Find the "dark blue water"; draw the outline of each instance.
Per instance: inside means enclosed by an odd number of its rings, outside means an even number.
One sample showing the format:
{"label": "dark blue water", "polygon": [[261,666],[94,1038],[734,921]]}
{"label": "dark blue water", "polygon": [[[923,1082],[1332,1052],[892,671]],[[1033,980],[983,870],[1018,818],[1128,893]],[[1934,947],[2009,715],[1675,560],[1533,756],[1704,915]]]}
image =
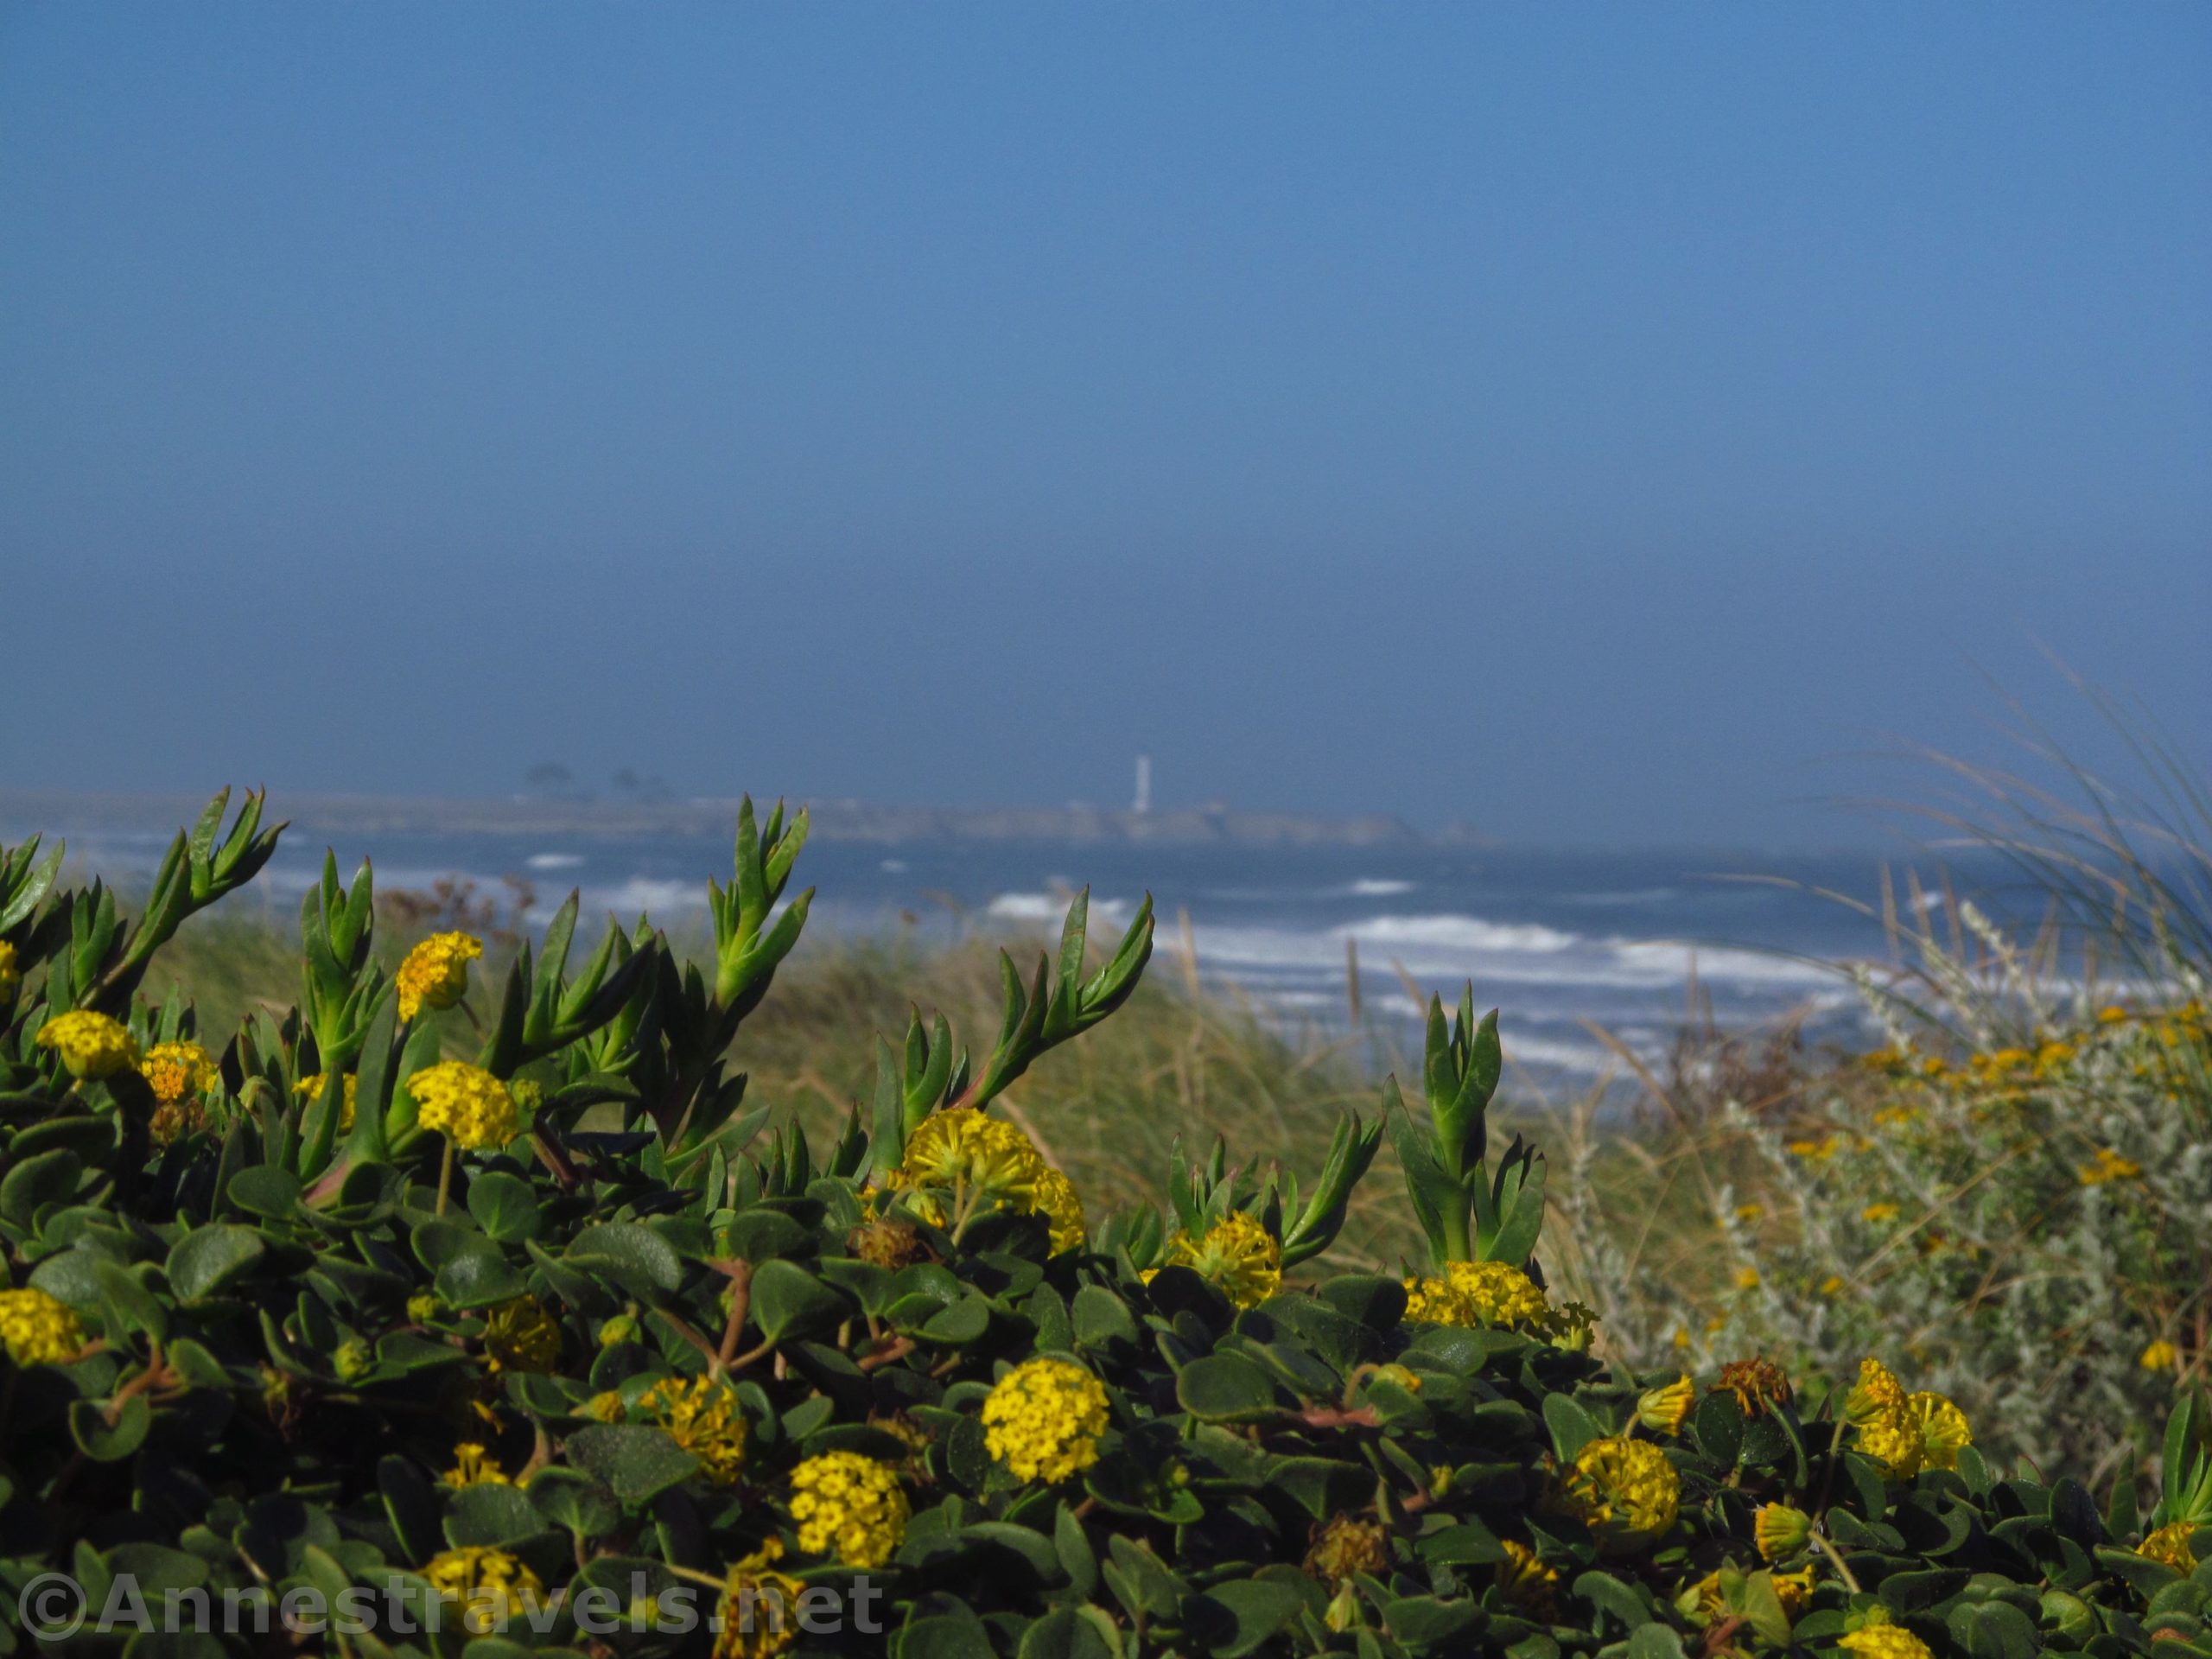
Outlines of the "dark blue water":
{"label": "dark blue water", "polygon": [[[1529,1083],[1571,1090],[1619,1066],[1590,1023],[1646,1056],[1662,1052],[1688,1010],[1693,980],[1721,1026],[1749,1027],[1809,1007],[1815,1033],[1846,1043],[1870,1034],[1837,963],[1887,954],[1879,921],[1815,890],[1878,900],[1880,865],[1873,854],[1793,858],[1721,852],[1551,852],[1423,846],[1378,849],[1220,848],[1110,842],[1043,845],[973,841],[896,844],[816,842],[803,853],[793,885],[817,887],[812,931],[845,935],[910,930],[935,939],[963,933],[1040,933],[1055,926],[1072,889],[1092,887],[1093,939],[1103,947],[1149,890],[1161,921],[1154,973],[1182,974],[1186,938],[1206,983],[1248,995],[1271,1020],[1327,1038],[1348,1029],[1347,940],[1357,950],[1365,1017],[1402,1040],[1417,1010],[1411,988],[1452,998],[1471,979],[1479,1006],[1501,1006],[1510,1059]],[[726,838],[386,835],[337,849],[346,873],[364,854],[374,858],[380,888],[424,887],[441,876],[464,876],[495,895],[510,875],[536,887],[540,918],[574,886],[589,907],[632,920],[642,912],[678,933],[702,929],[706,878],[729,879]],[[161,843],[90,825],[67,826],[75,861],[124,878],[149,868]],[[289,910],[320,865],[321,842],[293,835],[255,887]],[[2018,909],[1983,884],[1979,890],[1993,910]]]}

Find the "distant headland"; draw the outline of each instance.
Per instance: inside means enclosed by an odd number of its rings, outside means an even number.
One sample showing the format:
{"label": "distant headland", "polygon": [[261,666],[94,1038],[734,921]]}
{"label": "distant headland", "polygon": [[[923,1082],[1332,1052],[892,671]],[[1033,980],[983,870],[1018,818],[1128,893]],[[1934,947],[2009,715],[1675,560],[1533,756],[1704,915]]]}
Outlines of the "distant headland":
{"label": "distant headland", "polygon": [[[1085,843],[1111,842],[1193,845],[1390,847],[1429,844],[1482,844],[1482,838],[1463,826],[1427,836],[1392,814],[1370,813],[1342,817],[1217,807],[900,807],[833,798],[807,802],[812,835],[825,841],[891,843],[949,840]],[[736,799],[572,800],[522,798],[450,798],[327,794],[283,794],[271,799],[271,810],[309,835],[401,834],[610,837],[694,836],[726,834],[736,818]],[[193,821],[205,800],[179,794],[0,790],[0,823],[15,833],[43,827],[57,833],[89,830],[157,833]]]}

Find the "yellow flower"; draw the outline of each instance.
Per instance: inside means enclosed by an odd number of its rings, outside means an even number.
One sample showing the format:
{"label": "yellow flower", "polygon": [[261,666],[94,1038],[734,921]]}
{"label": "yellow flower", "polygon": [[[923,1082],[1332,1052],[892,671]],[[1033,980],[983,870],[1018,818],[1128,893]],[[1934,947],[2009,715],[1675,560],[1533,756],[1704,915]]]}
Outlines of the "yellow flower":
{"label": "yellow flower", "polygon": [[422,1569],[421,1575],[442,1599],[461,1603],[462,1628],[472,1636],[484,1636],[504,1627],[509,1620],[527,1615],[543,1602],[546,1587],[531,1570],[507,1551],[492,1548],[466,1547],[439,1553]]}
{"label": "yellow flower", "polygon": [[1847,1396],[1843,1413],[1848,1421],[1863,1427],[1872,1421],[1903,1410],[1906,1396],[1897,1377],[1877,1360],[1869,1357],[1861,1361],[1858,1380]]}
{"label": "yellow flower", "polygon": [[1551,1623],[1557,1616],[1557,1588],[1562,1579],[1558,1569],[1543,1565],[1534,1549],[1518,1541],[1508,1539],[1502,1542],[1505,1555],[1496,1567],[1497,1584],[1504,1600],[1538,1622]]}
{"label": "yellow flower", "polygon": [[2192,1573],[2197,1563],[2192,1547],[2193,1535],[2199,1523],[2192,1522],[2179,1522],[2163,1526],[2150,1534],[2138,1548],[2136,1553],[2163,1564],[2184,1575]]}
{"label": "yellow flower", "polygon": [[1026,1210],[1034,1206],[1036,1184],[1046,1167],[1033,1143],[1014,1125],[967,1107],[938,1111],[926,1117],[908,1141],[904,1162],[894,1180],[896,1185],[984,1193],[996,1199],[1015,1201]]}
{"label": "yellow flower", "polygon": [[1050,1225],[1050,1244],[1054,1255],[1081,1248],[1085,1241],[1087,1230],[1084,1209],[1078,1194],[1063,1172],[1046,1166],[1036,1179],[1033,1211],[1046,1217]]}
{"label": "yellow flower", "polygon": [[1869,1224],[1878,1224],[1897,1219],[1901,1209],[1897,1204],[1890,1202],[1878,1202],[1864,1207],[1860,1214],[1861,1220]]}
{"label": "yellow flower", "polygon": [[2107,1147],[2098,1152],[2094,1161],[2081,1166],[2076,1174],[2081,1185],[2088,1186],[2120,1180],[2138,1179],[2142,1173],[2139,1165]]}
{"label": "yellow flower", "polygon": [[550,1376],[556,1368],[561,1344],[559,1325],[543,1305],[527,1294],[493,1307],[486,1313],[483,1339],[486,1368],[494,1374],[510,1371]]}
{"label": "yellow flower", "polygon": [[1449,1263],[1445,1276],[1408,1279],[1408,1299],[1404,1319],[1446,1325],[1518,1326],[1541,1331],[1552,1323],[1552,1310],[1545,1293],[1521,1269],[1499,1262]]}
{"label": "yellow flower", "polygon": [[36,1033],[36,1045],[57,1051],[70,1075],[81,1080],[98,1080],[138,1062],[140,1050],[137,1041],[122,1024],[105,1014],[82,1010],[61,1014],[47,1021]]}
{"label": "yellow flower", "polygon": [[1747,1225],[1756,1224],[1764,1218],[1766,1212],[1764,1205],[1757,1203],[1748,1203],[1736,1207],[1734,1213],[1735,1219],[1739,1223]]}
{"label": "yellow flower", "polygon": [[11,1000],[20,982],[20,972],[16,946],[0,939],[0,1006],[4,1006]]}
{"label": "yellow flower", "polygon": [[442,1483],[454,1487],[466,1487],[479,1484],[512,1484],[498,1461],[484,1446],[475,1443],[461,1443],[455,1446],[455,1466],[441,1477]]}
{"label": "yellow flower", "polygon": [[85,1346],[86,1339],[81,1322],[73,1309],[41,1288],[0,1289],[0,1344],[3,1344],[10,1359],[17,1366],[71,1363]]}
{"label": "yellow flower", "polygon": [[2177,1347],[2171,1342],[2161,1339],[2153,1341],[2144,1349],[2139,1361],[2142,1368],[2151,1371],[2180,1370],[2181,1357]]}
{"label": "yellow flower", "polygon": [[1662,1450],[1650,1443],[1617,1436],[1593,1439],[1581,1449],[1564,1478],[1564,1493],[1570,1509],[1592,1531],[1602,1548],[1624,1548],[1655,1540],[1673,1527],[1678,1510],[1680,1490],[1678,1474]]}
{"label": "yellow flower", "polygon": [[419,1325],[428,1323],[439,1313],[440,1304],[435,1294],[425,1292],[410,1297],[405,1305],[405,1313],[410,1322]]}
{"label": "yellow flower", "polygon": [[1369,1376],[1370,1382],[1388,1382],[1411,1394],[1419,1394],[1424,1386],[1421,1376],[1406,1366],[1392,1363],[1376,1365]]}
{"label": "yellow flower", "polygon": [[160,1043],[146,1052],[138,1067],[158,1103],[172,1104],[203,1092],[218,1080],[217,1066],[207,1051],[194,1041]]}
{"label": "yellow flower", "polygon": [[502,1147],[513,1138],[519,1125],[517,1109],[507,1087],[491,1073],[464,1061],[442,1061],[417,1071],[408,1078],[406,1087],[418,1105],[418,1121],[423,1128],[445,1134],[457,1148],[474,1149]]}
{"label": "yellow flower", "polygon": [[1014,1367],[995,1383],[982,1408],[988,1452],[1022,1481],[1063,1482],[1088,1468],[1098,1457],[1097,1440],[1108,1426],[1109,1399],[1103,1386],[1082,1367],[1057,1359],[1038,1357]]}
{"label": "yellow flower", "polygon": [[798,1639],[799,1599],[807,1587],[798,1580],[772,1567],[785,1553],[780,1541],[770,1537],[758,1551],[739,1560],[730,1568],[717,1615],[717,1629],[710,1659],[772,1659],[788,1650]]}
{"label": "yellow flower", "polygon": [[1935,1659],[1931,1649],[1920,1638],[1902,1627],[1888,1623],[1885,1614],[1879,1622],[1871,1622],[1858,1630],[1846,1633],[1839,1638],[1839,1645],[1863,1659]]}
{"label": "yellow flower", "polygon": [[1734,1282],[1738,1289],[1746,1291],[1756,1289],[1761,1282],[1761,1277],[1757,1268],[1747,1266],[1738,1268],[1734,1276]]}
{"label": "yellow flower", "polygon": [[462,931],[435,933],[410,949],[396,975],[399,1014],[402,1020],[411,1020],[422,1009],[442,1010],[454,1006],[467,992],[467,963],[482,957],[483,949],[480,940]]}
{"label": "yellow flower", "polygon": [[711,1484],[726,1486],[735,1483],[743,1462],[749,1427],[733,1391],[723,1382],[702,1375],[686,1381],[668,1380],[657,1384],[643,1396],[640,1402],[655,1414],[662,1429],[699,1461],[703,1475]]}
{"label": "yellow flower", "polygon": [[790,1513],[798,1523],[798,1543],[802,1551],[832,1555],[846,1565],[866,1568],[876,1567],[889,1560],[903,1541],[910,1513],[909,1503],[891,1467],[853,1452],[834,1451],[802,1461],[791,1473]]}
{"label": "yellow flower", "polygon": [[1822,1280],[1817,1288],[1818,1294],[1825,1297],[1833,1297],[1845,1288],[1846,1281],[1840,1275],[1831,1274]]}
{"label": "yellow flower", "polygon": [[1654,1433],[1678,1434],[1695,1403],[1695,1389],[1689,1376],[1682,1374],[1675,1382],[1647,1390],[1639,1396],[1637,1413],[1638,1423]]}
{"label": "yellow flower", "polygon": [[[355,1123],[358,1090],[358,1077],[349,1073],[343,1077],[339,1127],[340,1131],[350,1131]],[[326,1074],[319,1072],[301,1077],[294,1085],[295,1093],[306,1102],[311,1103],[319,1097],[326,1084]]]}
{"label": "yellow flower", "polygon": [[1195,1245],[1186,1236],[1179,1236],[1170,1248],[1169,1264],[1186,1267],[1218,1286],[1239,1308],[1250,1308],[1275,1293],[1281,1283],[1281,1247],[1255,1217],[1238,1211],[1212,1226]]}
{"label": "yellow flower", "polygon": [[1973,1442],[1970,1426],[1955,1404],[1940,1394],[1922,1391],[1907,1395],[1897,1378],[1878,1362],[1870,1358],[1862,1362],[1859,1382],[1846,1399],[1845,1415],[1857,1428],[1859,1449],[1894,1477],[1908,1479],[1924,1469],[1955,1469],[1960,1451]]}
{"label": "yellow flower", "polygon": [[1331,1586],[1351,1579],[1357,1573],[1376,1576],[1386,1572],[1389,1565],[1389,1530],[1378,1522],[1338,1513],[1314,1532],[1301,1567],[1306,1574]]}
{"label": "yellow flower", "polygon": [[622,1396],[618,1390],[608,1390],[594,1395],[578,1408],[577,1414],[603,1423],[619,1423],[624,1421],[626,1410]]}
{"label": "yellow flower", "polygon": [[1771,1503],[1761,1506],[1754,1516],[1754,1541],[1761,1558],[1770,1563],[1778,1561],[1805,1549],[1811,1538],[1811,1518],[1805,1511],[1785,1504]]}

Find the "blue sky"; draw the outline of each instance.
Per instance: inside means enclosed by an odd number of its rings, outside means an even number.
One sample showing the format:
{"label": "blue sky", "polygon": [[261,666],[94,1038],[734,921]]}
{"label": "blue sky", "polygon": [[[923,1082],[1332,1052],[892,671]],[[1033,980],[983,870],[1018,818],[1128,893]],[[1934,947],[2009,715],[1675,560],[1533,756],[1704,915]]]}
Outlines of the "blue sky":
{"label": "blue sky", "polygon": [[2201,6],[976,6],[8,5],[0,10],[0,777],[15,785],[505,792],[535,760],[661,775],[676,789],[956,802],[1118,800],[1144,748],[1162,798],[1465,819],[1516,840],[1805,842],[1853,833],[1822,801],[1868,783],[1859,753],[1898,739],[1993,753],[1984,671],[2038,697],[2055,685],[2037,648],[2150,704],[2196,753],[2212,729],[2212,10]]}

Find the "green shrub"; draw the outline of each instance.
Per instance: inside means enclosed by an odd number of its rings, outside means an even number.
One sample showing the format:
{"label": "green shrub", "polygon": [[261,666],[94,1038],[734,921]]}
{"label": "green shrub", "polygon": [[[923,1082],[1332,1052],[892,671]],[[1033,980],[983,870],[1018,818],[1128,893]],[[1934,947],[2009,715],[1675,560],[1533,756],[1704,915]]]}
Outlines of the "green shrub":
{"label": "green shrub", "polygon": [[[257,1012],[218,1046],[181,999],[139,995],[152,957],[186,918],[249,880],[275,848],[253,797],[226,835],[223,797],[176,846],[135,921],[102,888],[57,891],[58,854],[0,853],[0,1580],[22,1603],[0,1645],[169,1659],[236,1653],[715,1655],[887,1651],[910,1659],[1335,1652],[1662,1659],[1795,1648],[1885,1659],[2145,1652],[2159,1639],[2212,1653],[2193,1536],[2212,1519],[2212,1450],[2193,1405],[2170,1424],[2161,1504],[2139,1525],[2129,1482],[2101,1510],[2081,1484],[1985,1461],[1956,1406],[1867,1363],[1849,1390],[1803,1387],[1757,1359],[1696,1384],[1601,1360],[1587,1310],[1548,1291],[1538,1262],[1546,1166],[1529,1146],[1488,1141],[1500,1055],[1496,1019],[1432,1007],[1417,1111],[1386,1087],[1379,1123],[1348,1116],[1310,1179],[1175,1151],[1166,1202],[1098,1216],[1000,1106],[1037,1058],[1108,1019],[1134,990],[1152,947],[1148,907],[1094,968],[1078,898],[1057,950],[1026,980],[1006,961],[1001,1029],[978,1053],[918,1014],[826,1147],[749,1100],[730,1050],[804,925],[809,894],[784,899],[806,820],[741,811],[732,884],[712,889],[713,951],[686,963],[643,923],[573,963],[574,899],[475,1007],[476,941],[449,931],[378,966],[368,871],[342,885],[334,861],[303,904],[301,1005],[281,1019]],[[1314,1273],[1388,1132],[1427,1258],[1395,1274]],[[210,1634],[54,1630],[53,1573],[125,1618],[214,1608]],[[295,1630],[225,1632],[223,1604],[259,1593],[295,1610]]]}

